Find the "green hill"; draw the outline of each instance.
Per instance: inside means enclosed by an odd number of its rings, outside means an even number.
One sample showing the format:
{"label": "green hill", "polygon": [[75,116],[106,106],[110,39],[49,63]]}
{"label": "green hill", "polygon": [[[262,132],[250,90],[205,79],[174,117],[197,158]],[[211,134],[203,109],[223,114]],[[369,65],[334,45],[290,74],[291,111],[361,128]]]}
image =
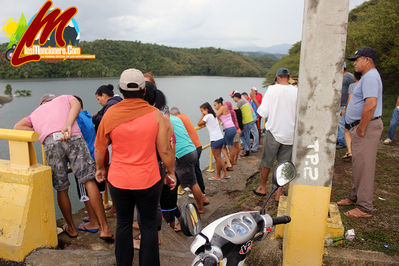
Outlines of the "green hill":
{"label": "green hill", "polygon": [[[352,10],[349,15],[346,53],[346,57],[353,55],[358,48],[364,46],[369,46],[374,48],[378,54],[378,58],[376,65],[382,77],[384,85],[384,94],[396,93],[399,86],[399,81],[398,77],[399,69],[399,0],[371,0]],[[297,76],[299,68],[300,46],[300,41],[289,50],[289,55],[284,57],[272,67],[266,76],[266,80],[263,85],[268,85],[274,80],[274,76],[278,68],[283,66],[289,68],[293,76]],[[347,61],[348,70],[353,73],[353,64]]]}
{"label": "green hill", "polygon": [[[150,71],[157,75],[199,75],[222,76],[249,77],[260,77],[265,75],[270,67],[277,61],[275,58],[267,57],[255,58],[243,55],[238,52],[233,52],[228,50],[212,48],[189,49],[185,48],[176,48],[153,44],[147,44],[136,41],[123,41],[98,40],[91,42],[81,42],[80,46],[83,54],[96,54],[96,60],[66,60],[58,63],[32,62],[16,68],[11,66],[8,62],[0,68],[0,79],[35,78],[91,77],[114,77],[119,76],[124,69],[134,67],[146,72]],[[0,51],[5,52],[7,44],[1,44]]]}

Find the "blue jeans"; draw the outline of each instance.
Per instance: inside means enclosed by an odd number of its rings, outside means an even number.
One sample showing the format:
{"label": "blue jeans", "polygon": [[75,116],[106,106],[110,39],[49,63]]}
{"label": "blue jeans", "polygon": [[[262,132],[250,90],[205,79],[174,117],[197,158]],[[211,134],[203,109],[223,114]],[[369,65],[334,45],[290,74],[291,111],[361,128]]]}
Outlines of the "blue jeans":
{"label": "blue jeans", "polygon": [[394,139],[395,132],[397,127],[399,124],[399,109],[397,108],[395,108],[393,112],[391,121],[390,122],[390,126],[388,134],[388,138],[392,140]]}
{"label": "blue jeans", "polygon": [[[337,139],[338,145],[345,146],[346,146],[345,137],[345,118],[346,114],[345,114],[341,116],[340,115],[338,126],[338,130]],[[345,110],[345,106],[341,106],[340,109],[340,113],[344,108]]]}
{"label": "blue jeans", "polygon": [[250,149],[250,134],[252,134],[254,139],[253,144],[252,151],[256,151],[258,150],[259,136],[255,121],[253,121],[249,123],[243,125],[243,131],[241,135],[241,139],[243,143],[244,149],[245,151],[249,151]]}

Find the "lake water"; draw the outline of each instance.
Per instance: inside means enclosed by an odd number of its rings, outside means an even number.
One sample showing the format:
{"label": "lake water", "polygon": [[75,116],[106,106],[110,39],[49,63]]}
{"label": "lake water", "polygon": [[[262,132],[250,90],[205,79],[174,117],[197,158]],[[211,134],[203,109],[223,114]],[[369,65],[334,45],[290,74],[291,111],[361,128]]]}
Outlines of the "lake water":
{"label": "lake water", "polygon": [[[114,92],[118,94],[118,79],[97,79],[38,79],[16,80],[0,80],[0,94],[2,94],[6,84],[11,84],[13,91],[20,89],[27,89],[32,91],[32,97],[14,97],[14,100],[0,108],[0,128],[12,128],[15,123],[32,112],[39,104],[40,97],[46,93],[52,93],[58,96],[64,94],[76,95],[82,98],[84,104],[84,108],[91,113],[95,113],[102,108],[98,103],[94,94],[98,87],[105,84],[111,84],[115,87]],[[219,97],[231,101],[229,94],[234,90],[249,93],[251,87],[257,87],[260,93],[264,94],[265,89],[261,89],[264,78],[243,78],[221,77],[187,76],[183,77],[157,77],[156,80],[159,89],[163,91],[166,95],[169,107],[176,106],[191,119],[194,125],[196,125],[201,116],[199,106],[203,103],[208,101],[212,105],[213,101]],[[69,193],[74,212],[85,206],[79,202],[73,178],[70,178],[71,182],[71,188]],[[9,159],[8,142],[5,140],[0,140],[0,159]],[[209,149],[205,149],[201,156],[201,167],[204,168],[209,165]],[[209,137],[206,129],[202,129],[198,132],[202,144],[205,145],[209,143]],[[36,153],[39,161],[42,162],[40,142],[35,143]],[[56,203],[56,218],[62,217],[61,213]]]}

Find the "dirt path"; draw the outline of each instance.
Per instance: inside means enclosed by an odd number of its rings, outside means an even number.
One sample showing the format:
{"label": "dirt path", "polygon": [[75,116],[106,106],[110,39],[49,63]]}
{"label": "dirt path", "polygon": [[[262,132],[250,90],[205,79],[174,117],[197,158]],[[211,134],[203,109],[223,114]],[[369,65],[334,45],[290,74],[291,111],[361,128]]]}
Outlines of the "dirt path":
{"label": "dirt path", "polygon": [[[75,239],[70,238],[64,234],[59,234],[59,250],[40,250],[34,253],[27,258],[26,262],[31,265],[45,265],[51,262],[52,265],[79,264],[83,265],[90,261],[94,264],[103,265],[114,265],[115,261],[113,252],[114,248],[114,244],[107,244],[99,239],[99,233],[94,233],[79,232],[79,236]],[[241,158],[236,166],[234,171],[230,172],[232,178],[218,181],[208,181],[208,178],[215,174],[203,171],[206,188],[206,192],[211,204],[206,207],[206,213],[201,216],[203,227],[216,219],[229,213],[236,205],[239,197],[246,188],[248,180],[259,172],[260,151],[248,157]],[[189,247],[194,238],[186,237],[182,232],[176,233],[163,221],[161,236],[162,243],[160,246],[161,265],[171,266],[182,265],[190,265],[194,257],[190,252]],[[73,216],[76,225],[82,224],[82,218],[87,215],[83,209]],[[178,198],[180,205],[188,201],[194,201],[186,193]],[[116,222],[116,218],[109,218],[108,221],[113,231],[115,230]],[[138,265],[138,251],[135,249],[134,265]],[[56,222],[60,226],[65,222],[61,219]],[[135,238],[139,235],[139,231],[133,230]],[[71,261],[71,257],[75,258]]]}
{"label": "dirt path", "polygon": [[[375,184],[375,195],[374,202],[376,210],[373,218],[356,220],[347,218],[341,214],[342,219],[346,230],[354,228],[356,233],[356,239],[352,242],[347,241],[339,250],[344,248],[380,251],[390,255],[399,255],[399,143],[393,143],[393,145],[387,146],[381,144],[378,151],[377,170]],[[252,188],[258,185],[260,176],[259,172],[260,152],[247,157],[241,158],[231,175],[231,179],[216,181],[210,181],[206,179],[214,174],[203,171],[207,190],[207,195],[211,203],[206,209],[206,213],[201,215],[203,226],[220,217],[236,211],[259,209],[265,198],[255,196],[252,192]],[[41,250],[30,255],[25,262],[31,265],[45,265],[52,264],[67,265],[73,256],[75,263],[84,263],[90,260],[95,265],[114,265],[115,261],[113,252],[114,245],[105,243],[98,238],[98,234],[80,232],[78,238],[70,239],[64,234],[59,235],[59,243],[61,250]],[[189,265],[194,257],[188,250],[193,239],[185,236],[181,233],[175,233],[164,221],[161,233],[162,243],[160,247],[161,265]],[[336,201],[346,196],[352,185],[351,168],[351,163],[341,159],[345,151],[340,149],[336,155],[334,176],[331,201]],[[267,212],[272,215],[276,215],[277,203],[272,200],[267,204]],[[83,210],[74,215],[75,224],[78,225],[86,214]],[[186,192],[183,196],[179,197],[179,204],[192,200]],[[116,218],[108,219],[112,230],[115,229]],[[135,261],[134,265],[138,265],[138,252],[135,251]],[[271,176],[268,181],[268,188],[271,188]],[[134,237],[140,233],[135,230]],[[341,211],[345,211],[349,208],[341,208]],[[61,225],[63,221],[59,220],[57,224]],[[78,257],[85,261],[76,261]],[[271,245],[281,245],[275,243]]]}

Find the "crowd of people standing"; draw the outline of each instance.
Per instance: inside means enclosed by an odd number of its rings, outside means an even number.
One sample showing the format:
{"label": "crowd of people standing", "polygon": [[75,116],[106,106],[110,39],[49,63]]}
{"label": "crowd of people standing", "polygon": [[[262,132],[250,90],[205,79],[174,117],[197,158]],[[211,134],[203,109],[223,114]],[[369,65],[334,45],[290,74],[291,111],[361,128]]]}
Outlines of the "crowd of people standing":
{"label": "crowd of people standing", "polygon": [[[191,189],[199,213],[204,213],[209,202],[199,162],[202,147],[194,126],[188,117],[176,107],[169,108],[164,94],[159,90],[152,74],[133,69],[127,69],[121,73],[118,86],[123,98],[114,94],[113,85],[103,85],[94,93],[102,109],[93,115],[83,109],[83,101],[79,96],[46,94],[41,98],[39,107],[15,124],[15,129],[36,131],[43,146],[47,162],[52,170],[53,185],[57,192],[58,203],[66,222],[63,228],[68,237],[77,238],[78,230],[93,233],[100,231],[100,239],[110,243],[114,242],[117,265],[132,265],[134,244],[132,231],[135,209],[140,230],[139,253],[140,265],[159,265],[159,232],[163,218],[176,231],[180,231],[178,221],[181,216],[177,202],[178,186]],[[249,93],[234,91],[229,95],[234,103],[219,97],[212,104],[205,102],[198,108],[202,115],[197,125],[206,127],[209,134],[211,150],[216,162],[216,174],[208,180],[215,181],[229,178],[239,157],[258,152],[260,136],[263,132],[263,149],[261,159],[261,184],[252,190],[256,196],[265,197],[267,178],[276,160],[280,162],[291,160],[296,116],[296,106],[298,87],[290,83],[291,76],[288,68],[281,68],[276,72],[275,84],[271,85],[263,96],[253,87]],[[345,212],[346,216],[354,218],[371,217],[373,210],[372,206],[376,152],[382,129],[382,83],[374,62],[376,58],[375,51],[369,47],[362,47],[349,60],[355,61],[355,78],[344,71],[343,97],[341,101],[341,117],[337,145],[349,147],[344,159],[352,158],[354,185],[349,196],[337,203],[341,205],[356,205],[355,209]],[[73,222],[69,195],[68,166],[76,177],[80,199],[85,202],[88,215],[77,228]],[[109,228],[101,196],[105,189],[105,181],[109,187],[117,220],[115,237]],[[398,123],[396,107],[392,118],[390,134],[385,142],[389,144]],[[280,189],[275,198],[277,202],[282,192]]]}

